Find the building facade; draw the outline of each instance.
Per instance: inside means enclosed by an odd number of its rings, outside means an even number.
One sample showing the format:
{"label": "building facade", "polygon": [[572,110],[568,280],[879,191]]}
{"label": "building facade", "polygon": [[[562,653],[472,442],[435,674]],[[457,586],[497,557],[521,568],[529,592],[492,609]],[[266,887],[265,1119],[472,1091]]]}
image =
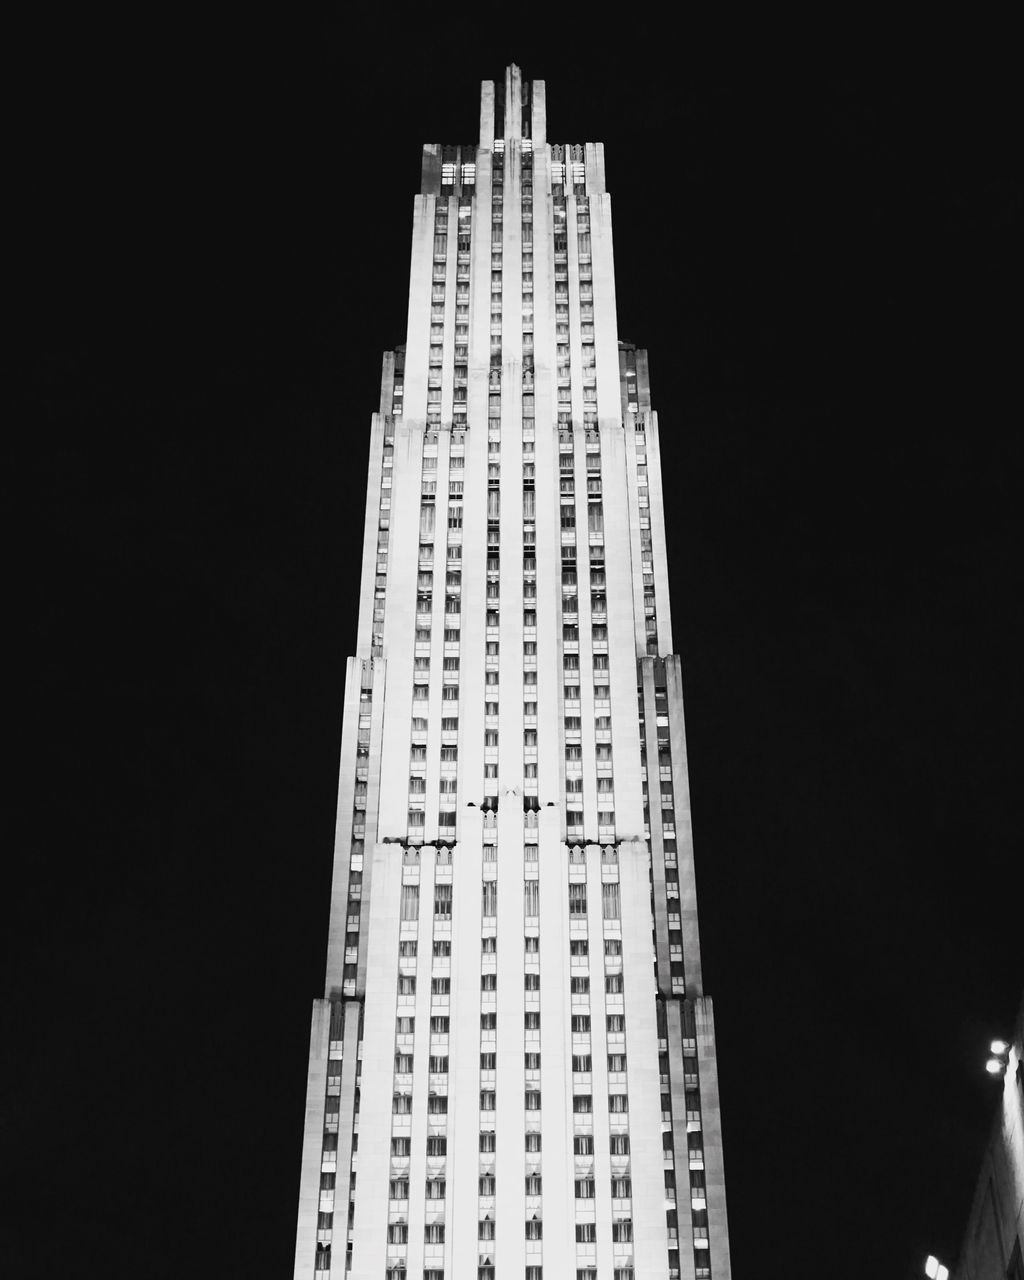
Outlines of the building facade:
{"label": "building facade", "polygon": [[657,417],[651,406],[646,353],[617,339],[611,212],[601,145],[548,143],[543,82],[526,82],[513,65],[502,83],[483,83],[478,144],[423,147],[421,190],[415,201],[406,345],[385,354],[380,409],[372,418],[357,653],[347,667],[326,990],[313,1011],[294,1276],[400,1280],[730,1280],[730,1267],[712,1008],[701,982],[680,664],[673,652]]}

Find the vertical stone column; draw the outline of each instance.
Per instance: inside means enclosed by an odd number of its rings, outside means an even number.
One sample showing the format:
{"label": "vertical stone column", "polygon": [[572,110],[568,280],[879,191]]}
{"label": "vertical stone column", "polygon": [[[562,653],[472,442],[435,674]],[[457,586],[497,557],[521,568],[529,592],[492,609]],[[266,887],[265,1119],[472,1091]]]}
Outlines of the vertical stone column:
{"label": "vertical stone column", "polygon": [[716,1057],[713,1009],[710,998],[700,997],[694,1001],[700,1085],[707,1205],[712,1273],[716,1280],[731,1280],[731,1265],[728,1232],[722,1135]]}
{"label": "vertical stone column", "polygon": [[482,868],[482,810],[462,804],[461,839],[453,852],[453,887],[449,1070],[448,1174],[448,1222],[445,1253],[446,1274],[473,1277],[477,1266],[480,1060],[480,920]]}
{"label": "vertical stone column", "polygon": [[377,1280],[385,1271],[386,1249],[395,1034],[395,1021],[402,870],[401,845],[377,843],[373,852],[374,908],[369,927],[369,944],[373,962],[368,968],[366,983],[366,1006],[372,1013],[365,1019],[361,1079],[360,1133],[365,1136],[360,1149],[354,1230],[354,1266],[351,1280]]}
{"label": "vertical stone column", "polygon": [[409,1203],[407,1264],[410,1275],[421,1275],[424,1264],[424,1248],[427,1116],[428,1094],[428,1067],[430,1036],[432,951],[436,848],[425,844],[419,851],[419,912],[417,938],[415,1024],[415,1047],[413,1063],[412,1116],[410,1143]]}
{"label": "vertical stone column", "polygon": [[342,1260],[347,1240],[347,1226],[349,1203],[352,1196],[352,1183],[353,1121],[356,1090],[359,1086],[359,1058],[362,1004],[356,1000],[344,1001],[344,1014],[342,1044],[342,1070],[339,1103],[339,1122],[336,1184],[333,1227],[332,1270],[344,1267]]}
{"label": "vertical stone column", "polygon": [[690,1276],[693,1270],[693,1232],[689,1175],[688,1134],[686,1120],[686,1094],[684,1078],[682,1001],[666,997],[665,1006],[673,1128],[672,1136],[676,1202],[681,1275]]}
{"label": "vertical stone column", "polygon": [[665,1210],[656,998],[651,935],[652,926],[647,850],[642,841],[627,841],[619,845],[619,862],[622,932],[624,1004],[626,1015],[626,1037],[635,1269],[637,1277],[660,1277],[666,1273],[668,1242]]}
{"label": "vertical stone column", "polygon": [[541,1057],[541,1113],[545,1275],[572,1277],[575,1272],[572,1081],[570,1024],[567,1015],[570,985],[568,910],[567,850],[561,842],[560,807],[542,807],[539,820],[539,846]]}
{"label": "vertical stone column", "polygon": [[639,664],[643,694],[648,795],[650,818],[650,843],[652,867],[658,983],[663,993],[670,995],[672,991],[668,932],[665,860],[661,802],[661,786],[656,717],[655,659],[644,657]]}
{"label": "vertical stone column", "polygon": [[[372,851],[377,835],[380,804],[381,768],[387,670],[386,660],[381,658],[369,660],[369,674],[371,681],[371,719],[369,753],[367,759],[367,807],[365,813],[362,904],[360,918],[358,962],[356,990],[359,995],[365,992],[366,969],[368,954],[368,924],[371,910],[373,886],[373,858],[365,851]],[[338,971],[328,963],[328,991],[333,990],[338,980]],[[343,916],[339,921],[339,929],[344,923]],[[332,925],[335,917],[332,903]],[[344,953],[336,952],[335,959]]]}
{"label": "vertical stone column", "polygon": [[613,1267],[609,1095],[607,1060],[608,1051],[604,986],[605,964],[601,848],[590,843],[585,848],[590,972],[590,1001],[593,1107],[595,1198],[598,1280],[611,1279]]}
{"label": "vertical stone column", "polygon": [[684,717],[681,665],[678,655],[665,658],[665,669],[671,745],[681,920],[682,926],[684,971],[687,996],[695,997],[703,992],[697,908],[691,812]]}
{"label": "vertical stone column", "polygon": [[[660,452],[658,415],[652,410],[648,416],[647,433],[648,485],[658,627],[658,648],[661,655],[673,653],[673,643],[664,508],[664,494]],[[673,478],[669,476],[669,498],[678,503],[678,495],[673,482]],[[646,352],[638,353],[638,365],[641,354],[646,358]]]}
{"label": "vertical stone column", "polygon": [[341,993],[347,918],[348,887],[351,846],[357,737],[363,664],[353,657],[346,661],[346,669],[338,791],[327,959],[326,991],[329,996],[333,989]]}
{"label": "vertical stone column", "polygon": [[630,536],[624,441],[621,426],[607,423],[603,417],[600,431],[602,462],[602,499],[604,508],[609,676],[612,724],[616,833],[619,838],[639,838],[643,832],[643,804],[640,774],[640,748],[637,695],[637,651],[630,606],[631,594]]}
{"label": "vertical stone column", "polygon": [[[385,410],[382,398],[382,411],[372,416],[361,563],[357,642],[357,653],[362,656],[369,656],[372,640],[372,624],[377,556],[377,535],[380,507],[385,427],[385,414],[391,411],[390,398]],[[390,365],[393,380],[394,354],[386,353],[386,367]]]}
{"label": "vertical stone column", "polygon": [[[314,1270],[325,1104],[327,1064],[330,1024],[330,1002],[323,999],[313,1001],[311,1024],[309,1063],[308,1069],[294,1273],[295,1280],[311,1280]],[[341,1208],[343,1216],[347,1211],[347,1201]],[[344,1242],[343,1230],[338,1237]]]}
{"label": "vertical stone column", "polygon": [[[578,614],[580,707],[583,775],[582,806],[585,836],[596,837],[598,833],[597,782],[594,695],[594,664],[590,576],[590,555],[587,492],[587,469],[586,436],[580,417],[573,429]],[[574,364],[573,384],[575,389],[578,378],[578,342],[572,357]],[[578,319],[573,322],[578,329]],[[613,742],[613,763],[615,751]]]}
{"label": "vertical stone column", "polygon": [[500,795],[498,817],[497,912],[497,1069],[496,1202],[496,1248],[503,1272],[516,1278],[525,1274],[525,1221],[524,1142],[525,1124],[524,1011],[524,929],[523,812],[518,795]]}

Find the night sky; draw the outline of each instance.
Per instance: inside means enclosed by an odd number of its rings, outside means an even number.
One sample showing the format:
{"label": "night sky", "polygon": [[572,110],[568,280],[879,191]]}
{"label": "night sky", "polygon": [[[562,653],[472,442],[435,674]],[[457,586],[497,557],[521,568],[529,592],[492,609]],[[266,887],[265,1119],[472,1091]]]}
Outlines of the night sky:
{"label": "night sky", "polygon": [[603,140],[614,213],[619,335],[648,349],[663,446],[674,628],[683,663],[705,984],[715,1003],[734,1275],[792,1280],[911,1280],[928,1251],[954,1261],[997,1092],[983,1070],[988,1038],[1010,1028],[1022,991],[1024,641],[1020,80],[1006,31],[863,57],[778,36],[779,56],[740,57],[731,46],[626,21],[603,47],[510,16],[502,37],[404,25],[399,15],[186,21],[171,11],[132,27],[88,13],[42,22],[23,47],[23,92],[13,122],[19,231],[7,241],[28,286],[18,298],[20,456],[4,467],[7,506],[27,502],[7,547],[26,600],[7,621],[28,651],[8,669],[25,721],[12,736],[21,822],[7,843],[5,1184],[0,1246],[6,1274],[289,1277],[293,1250],[310,1008],[324,975],[344,663],[354,646],[368,438],[384,350],[404,340],[412,208],[423,141],[476,141],[479,85],[513,60],[547,85],[551,141]]}

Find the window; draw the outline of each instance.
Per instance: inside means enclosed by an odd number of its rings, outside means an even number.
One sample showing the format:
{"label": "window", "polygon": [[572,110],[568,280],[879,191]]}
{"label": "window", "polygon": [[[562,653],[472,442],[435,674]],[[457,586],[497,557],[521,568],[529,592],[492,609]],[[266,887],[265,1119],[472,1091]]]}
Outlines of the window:
{"label": "window", "polygon": [[401,906],[400,915],[402,920],[409,921],[414,921],[418,918],[419,885],[403,885],[401,893]]}

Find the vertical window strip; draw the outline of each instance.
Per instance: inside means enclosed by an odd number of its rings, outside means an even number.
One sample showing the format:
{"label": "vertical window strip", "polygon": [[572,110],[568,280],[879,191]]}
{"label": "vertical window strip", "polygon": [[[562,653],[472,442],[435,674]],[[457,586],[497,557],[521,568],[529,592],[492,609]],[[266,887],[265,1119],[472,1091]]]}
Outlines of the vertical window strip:
{"label": "vertical window strip", "polygon": [[595,748],[597,763],[598,813],[598,843],[605,844],[616,840],[615,828],[612,731],[608,645],[607,591],[603,507],[602,468],[599,434],[595,427],[586,430],[586,465],[587,487],[586,502],[590,575],[591,637],[593,659]]}
{"label": "vertical window strip", "polygon": [[496,986],[498,981],[496,959],[496,933],[493,924],[484,925],[485,900],[488,884],[496,888],[496,863],[485,861],[482,871],[481,895],[480,1026],[480,1086],[478,1130],[479,1134],[478,1213],[478,1266],[494,1266],[495,1233],[496,1064]]}
{"label": "vertical window strip", "polygon": [[[375,578],[374,605],[371,632],[371,657],[382,657],[386,598],[393,468],[395,417],[402,412],[399,402],[390,415],[385,417],[381,481],[378,516],[377,551]],[[396,395],[401,393],[404,370],[404,349],[395,353],[395,381]]]}
{"label": "vertical window strip", "polygon": [[[405,1266],[407,1252],[407,1231],[401,1224],[407,1222],[410,1193],[411,1121],[415,1024],[415,1008],[420,886],[418,882],[407,882],[403,874],[399,907],[399,949],[394,1052],[393,1097],[389,1178],[389,1221],[387,1251],[388,1268]],[[418,853],[411,851],[404,855],[405,865],[419,865]]]}
{"label": "vertical window strip", "polygon": [[[613,849],[608,855],[602,854],[603,981],[604,991],[601,1004],[606,1022],[606,1049],[608,1057],[609,1111],[611,1159],[609,1173],[611,1181],[613,1224],[613,1264],[616,1270],[632,1266],[632,1205],[629,1104],[626,1068],[628,1057],[623,982],[621,911],[619,903],[618,880],[605,881],[605,869],[618,864],[617,854]],[[615,1116],[625,1114],[625,1120],[621,1126],[615,1126]]]}
{"label": "vertical window strip", "polygon": [[487,462],[487,538],[485,644],[484,771],[483,797],[485,842],[496,833],[497,782],[499,732],[500,558],[500,444],[502,357],[501,334],[504,173],[503,154],[492,156],[491,215],[491,339],[488,375]]}
{"label": "vertical window strip", "polygon": [[581,712],[578,598],[579,589],[576,532],[575,461],[572,426],[559,427],[559,497],[561,553],[561,601],[563,668],[563,728],[565,759],[565,817],[567,839],[570,843],[584,839],[583,782],[583,753]]}
{"label": "vertical window strip", "polygon": [[[359,939],[361,918],[363,866],[366,832],[369,772],[368,765],[372,716],[372,687],[361,683],[359,714],[357,728],[357,745],[349,868],[345,948],[343,960],[342,990],[344,995],[354,997],[356,993]],[[364,679],[371,678],[364,668]]]}
{"label": "vertical window strip", "polygon": [[523,556],[523,598],[524,618],[523,647],[524,727],[523,754],[524,795],[530,807],[528,814],[535,813],[538,801],[537,759],[538,743],[536,635],[536,505],[534,448],[535,420],[533,273],[533,153],[524,151],[521,162],[522,334],[523,364],[522,382]]}
{"label": "vertical window strip", "polygon": [[[314,1266],[315,1271],[328,1274],[331,1266],[338,1175],[337,1156],[340,1115],[340,1090],[343,1050],[344,1005],[339,1000],[331,1004],[324,1124],[322,1135],[319,1196]],[[350,1170],[344,1170],[342,1186],[348,1188]]]}
{"label": "vertical window strip", "polygon": [[[442,1244],[445,1236],[448,1202],[447,1192],[448,1122],[448,1077],[450,1041],[451,937],[450,907],[448,917],[435,911],[432,942],[430,1039],[428,1053],[428,1128],[426,1140],[426,1164],[429,1193],[425,1207],[425,1243]],[[451,851],[439,848],[435,868],[435,889],[446,883],[453,895]]]}
{"label": "vertical window strip", "polygon": [[[595,1178],[592,1075],[578,1070],[576,1061],[570,1063],[573,1069],[572,1105],[573,1109],[574,1209],[578,1269],[595,1265],[594,1245],[596,1241],[594,1217]],[[586,910],[586,865],[582,849],[575,848],[570,851],[568,863],[570,924],[569,957],[570,1016],[574,1021],[572,1036],[574,1047],[581,1032],[575,1031],[575,1019],[591,1015],[591,969]]]}
{"label": "vertical window strip", "polygon": [[422,844],[425,833],[426,787],[430,680],[432,667],[433,615],[435,572],[441,569],[435,564],[437,455],[438,435],[428,426],[424,434],[421,467],[420,522],[418,540],[412,714],[410,732],[410,761],[407,804],[407,838],[410,844]]}

